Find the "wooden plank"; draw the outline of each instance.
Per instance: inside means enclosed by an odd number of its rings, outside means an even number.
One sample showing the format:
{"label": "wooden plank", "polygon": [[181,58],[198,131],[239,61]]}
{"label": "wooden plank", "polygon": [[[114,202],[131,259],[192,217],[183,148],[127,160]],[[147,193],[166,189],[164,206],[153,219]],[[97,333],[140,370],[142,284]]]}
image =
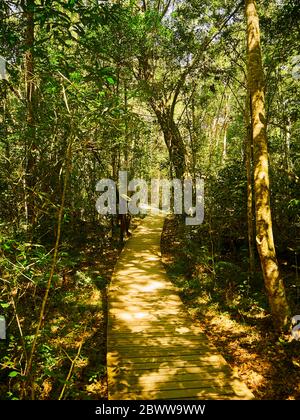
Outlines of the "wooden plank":
{"label": "wooden plank", "polygon": [[188,336],[202,336],[204,341],[209,341],[202,331],[198,329],[194,334],[193,330],[186,327],[182,323],[182,326],[174,324],[175,325],[169,325],[166,327],[162,325],[161,327],[157,326],[145,325],[134,324],[128,325],[126,329],[120,325],[118,327],[113,324],[108,326],[109,336],[118,338],[119,337],[126,336],[130,337],[132,335],[136,336],[139,335],[150,336],[176,336],[180,337]]}
{"label": "wooden plank", "polygon": [[188,337],[201,336],[204,340],[209,341],[203,331],[199,328],[194,328],[187,326],[183,323],[178,325],[178,323],[174,323],[174,325],[165,326],[161,324],[154,325],[150,326],[142,325],[130,326],[135,327],[134,331],[130,330],[130,331],[118,328],[111,324],[113,328],[109,328],[111,334],[115,337],[130,337],[131,335],[138,336],[158,336],[156,335],[167,336],[174,335],[175,332],[177,336]]}
{"label": "wooden plank", "polygon": [[184,316],[184,314],[180,313],[177,308],[169,308],[165,310],[159,310],[153,306],[153,313],[151,309],[144,308],[140,310],[135,307],[130,308],[129,306],[125,308],[127,309],[113,308],[110,310],[111,316],[122,319],[126,322],[134,319],[137,323],[139,320],[144,321],[150,322],[159,321],[162,323],[166,322],[170,318],[170,322],[176,323],[176,322],[180,316]]}
{"label": "wooden plank", "polygon": [[[114,295],[109,294],[112,298],[109,304],[125,304],[130,303],[128,304],[144,305],[148,306],[152,304],[162,305],[164,302],[168,302],[171,305],[185,309],[184,305],[183,305],[178,296],[175,300],[173,291],[168,292],[164,292],[160,291],[159,292],[161,298],[158,302],[156,298],[157,296],[157,291],[150,292],[144,293],[146,292],[135,293],[129,297],[125,301]],[[127,292],[127,289],[122,285],[122,291]],[[129,287],[128,291],[132,291]],[[144,302],[146,296],[147,300]]]}
{"label": "wooden plank", "polygon": [[[112,337],[109,340],[109,344],[111,351],[117,351],[123,348],[132,348],[132,350],[139,349],[154,349],[158,347],[162,349],[166,349],[170,348],[171,350],[176,348],[179,352],[182,350],[186,351],[187,345],[191,350],[198,349],[203,352],[204,350],[206,351],[215,350],[215,347],[208,342],[204,342],[200,337],[195,337],[187,339],[181,337],[171,336],[166,337],[160,336],[155,336],[153,337],[146,337],[136,338],[132,337],[127,340],[125,338],[119,339]],[[143,343],[147,343],[146,345]]]}
{"label": "wooden plank", "polygon": [[[208,380],[199,382],[199,380],[173,381],[164,382],[166,381],[156,382],[157,381],[145,382],[138,381],[138,385],[141,389],[140,392],[152,392],[188,390],[208,390],[216,392],[214,393],[227,394],[233,394],[236,392],[226,384],[222,383],[222,381],[217,381],[215,385],[210,385],[213,381],[210,379]],[[119,384],[119,388],[122,389],[122,385],[127,386],[129,383],[120,381]]]}
{"label": "wooden plank", "polygon": [[198,368],[208,372],[216,372],[217,370],[221,371],[222,367],[227,366],[224,364],[220,364],[223,363],[219,360],[215,362],[210,362],[209,366],[206,362],[201,362],[197,360],[190,360],[186,361],[180,360],[176,363],[166,361],[166,362],[141,363],[137,362],[141,359],[136,359],[137,361],[122,361],[121,364],[117,363],[108,365],[108,368],[119,368],[123,370],[133,371],[134,370],[138,371],[140,370],[151,371],[158,370],[162,371],[163,369],[168,370],[178,368],[187,368],[191,371],[191,368]]}
{"label": "wooden plank", "polygon": [[[165,375],[153,375],[149,376],[141,372],[137,375],[131,376],[126,376],[126,380],[130,383],[134,383],[138,377],[138,385],[142,385],[148,389],[175,389],[183,387],[188,388],[194,388],[195,386],[201,388],[205,387],[208,388],[213,384],[215,386],[226,387],[230,386],[230,382],[226,378],[216,377],[212,375],[208,376],[202,376],[203,371],[189,374],[180,373],[171,376]],[[193,386],[188,386],[190,382]]]}
{"label": "wooden plank", "polygon": [[[243,399],[244,395],[243,393],[239,395],[236,391],[220,389],[212,388],[214,389],[208,388],[189,389],[161,390],[151,390],[134,392],[129,392],[121,389],[116,391],[109,394],[109,399],[140,400],[154,400],[158,399],[162,400],[175,399],[184,399],[189,398],[205,400],[208,399]],[[251,395],[250,393],[249,398],[250,400]]]}
{"label": "wooden plank", "polygon": [[122,357],[113,357],[110,353],[107,358],[109,366],[119,365],[123,366],[130,365],[134,364],[136,366],[141,365],[150,366],[155,365],[159,366],[166,363],[171,366],[177,367],[189,365],[192,366],[192,364],[197,365],[213,365],[215,364],[220,365],[220,363],[227,365],[224,359],[219,354],[200,356],[199,358],[199,354],[191,355],[186,355],[182,357],[166,355],[160,355],[151,357],[130,357],[130,359],[125,359]]}
{"label": "wooden plank", "polygon": [[[149,348],[160,346],[160,348],[176,347],[180,351],[184,346],[188,346],[192,348],[196,348],[208,350],[210,349],[214,350],[214,347],[208,343],[204,342],[201,337],[194,337],[187,339],[183,337],[178,336],[173,336],[165,337],[161,336],[145,337],[133,337],[126,339],[127,338],[119,339],[113,337],[113,335],[110,339],[110,344],[111,348],[119,349],[120,348],[126,347],[126,348],[130,347],[134,350],[136,347]],[[143,344],[146,343],[146,345]]]}
{"label": "wooden plank", "polygon": [[116,323],[117,320],[112,316],[108,323],[108,328],[111,332],[118,331],[124,334],[129,333],[134,331],[136,332],[140,331],[144,329],[156,331],[172,331],[181,330],[188,329],[193,332],[193,328],[186,323],[182,319],[173,320],[169,319],[167,324],[162,323],[160,320],[154,321],[149,321],[133,319],[126,322],[126,327],[122,325]]}
{"label": "wooden plank", "polygon": [[230,382],[236,378],[228,365],[218,366],[220,365],[210,366],[193,366],[175,367],[166,365],[158,368],[151,369],[151,367],[147,368],[135,373],[135,365],[129,366],[117,366],[113,367],[107,366],[111,374],[113,375],[117,374],[123,377],[132,377],[137,376],[139,377],[143,375],[150,377],[163,376],[167,378],[170,376],[175,376],[181,374],[195,374],[202,375],[203,378],[207,377],[211,377],[217,374],[224,379],[224,374]]}
{"label": "wooden plank", "polygon": [[150,347],[144,346],[135,346],[130,344],[127,346],[119,346],[110,352],[112,352],[116,354],[121,353],[126,353],[130,355],[136,355],[132,357],[136,357],[139,355],[145,356],[147,355],[151,356],[158,355],[163,355],[165,354],[177,356],[203,354],[211,354],[214,350],[213,348],[194,346],[196,347],[184,348],[185,347],[155,346]]}
{"label": "wooden plank", "polygon": [[173,331],[167,331],[157,330],[155,331],[148,331],[137,333],[131,333],[133,332],[128,333],[116,332],[111,331],[110,338],[110,342],[113,343],[116,341],[118,343],[124,341],[130,342],[133,341],[138,341],[138,340],[146,342],[148,340],[165,338],[166,340],[175,339],[173,338],[194,341],[200,340],[206,342],[204,341],[208,341],[204,335],[200,333],[192,335],[191,333],[178,334],[175,330]]}
{"label": "wooden plank", "polygon": [[178,343],[183,343],[187,341],[194,341],[209,342],[203,334],[196,334],[192,335],[191,333],[187,334],[178,334],[177,330],[169,331],[158,330],[156,331],[146,331],[138,333],[133,333],[131,332],[126,334],[122,333],[119,333],[111,331],[111,342],[117,341],[118,342],[125,341],[129,342],[134,341],[142,341],[146,343],[148,339],[151,343],[151,340],[165,341],[169,341],[175,338],[180,341]]}
{"label": "wooden plank", "polygon": [[148,338],[160,336],[163,337],[168,337],[175,336],[181,338],[188,338],[193,339],[194,337],[198,338],[200,337],[205,341],[209,341],[204,333],[200,329],[194,328],[185,327],[183,322],[182,326],[175,324],[167,328],[162,325],[158,329],[159,325],[151,328],[146,326],[137,325],[135,331],[126,331],[123,329],[109,328],[110,333],[113,338],[124,339],[133,337],[138,338]]}

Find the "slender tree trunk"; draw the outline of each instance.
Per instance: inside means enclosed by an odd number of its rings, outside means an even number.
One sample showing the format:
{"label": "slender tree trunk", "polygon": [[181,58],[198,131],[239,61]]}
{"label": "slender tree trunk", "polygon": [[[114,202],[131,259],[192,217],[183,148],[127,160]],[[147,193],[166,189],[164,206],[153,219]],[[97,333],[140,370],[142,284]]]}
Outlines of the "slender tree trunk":
{"label": "slender tree trunk", "polygon": [[223,143],[222,158],[222,164],[224,164],[226,160],[227,156],[227,122],[224,127],[223,139]]}
{"label": "slender tree trunk", "polygon": [[288,172],[289,172],[290,168],[290,148],[291,130],[291,121],[289,117],[287,117],[285,133],[284,134],[285,142],[284,146],[285,162],[285,167]]}
{"label": "slender tree trunk", "polygon": [[191,110],[190,108],[191,115],[191,119],[189,115],[189,110],[187,106],[186,109],[186,116],[188,124],[188,128],[190,143],[191,163],[191,170],[194,180],[196,177],[196,148],[194,136],[195,132],[195,107],[194,98],[192,98],[191,101]]}
{"label": "slender tree trunk", "polygon": [[32,374],[32,367],[37,346],[44,320],[46,307],[53,279],[57,265],[58,258],[63,216],[64,212],[67,189],[70,174],[72,155],[73,132],[71,134],[67,148],[65,162],[65,170],[61,202],[57,218],[56,237],[50,272],[49,277],[47,282],[38,320],[30,352],[27,361],[24,376],[25,374],[26,379],[24,383],[23,396],[24,398],[31,391],[31,399],[35,399],[35,389]]}
{"label": "slender tree trunk", "polygon": [[260,39],[259,19],[257,14],[256,5],[254,0],[245,0],[245,8],[247,24],[248,75],[248,85],[251,97],[252,127],[253,133],[254,155],[254,184],[256,216],[256,241],[259,254],[267,293],[274,325],[277,330],[281,330],[287,326],[289,315],[289,309],[287,301],[282,277],[281,277],[275,250],[273,235],[270,202],[270,196],[269,175],[265,109],[264,86],[264,75],[262,61]]}
{"label": "slender tree trunk", "polygon": [[230,99],[230,95],[225,95],[225,110],[224,114],[223,133],[223,143],[222,154],[221,163],[224,164],[226,160],[227,156],[227,139],[228,121],[230,109],[229,107]]}
{"label": "slender tree trunk", "polygon": [[34,191],[36,180],[35,170],[37,154],[36,143],[35,111],[35,91],[34,58],[33,52],[34,42],[34,12],[35,0],[22,1],[22,6],[26,23],[25,42],[25,46],[26,50],[25,55],[25,84],[26,92],[27,114],[27,120],[26,141],[25,139],[27,160],[25,181],[26,185],[27,197],[25,201],[27,202],[27,221],[30,227],[33,227],[35,220],[35,206]]}
{"label": "slender tree trunk", "polygon": [[207,171],[208,169],[213,167],[213,153],[215,148],[214,146],[214,142],[217,137],[216,127],[217,123],[217,120],[213,117],[211,121],[210,121],[208,133],[209,143],[209,151],[208,166]]}
{"label": "slender tree trunk", "polygon": [[247,217],[248,237],[249,259],[249,270],[250,278],[253,278],[254,273],[255,269],[255,254],[254,249],[255,243],[254,239],[255,235],[254,228],[254,218],[253,195],[253,155],[252,151],[253,147],[252,130],[251,122],[250,101],[250,97],[248,94],[246,98],[245,109],[245,127],[246,131],[245,138],[245,159],[247,179]]}
{"label": "slender tree trunk", "polygon": [[128,113],[127,115],[128,107],[128,98],[127,85],[125,80],[124,83],[124,98],[125,118],[125,127],[124,138],[125,142],[123,150],[124,154],[125,167],[124,169],[128,170],[129,168],[129,152],[130,142],[128,128]]}

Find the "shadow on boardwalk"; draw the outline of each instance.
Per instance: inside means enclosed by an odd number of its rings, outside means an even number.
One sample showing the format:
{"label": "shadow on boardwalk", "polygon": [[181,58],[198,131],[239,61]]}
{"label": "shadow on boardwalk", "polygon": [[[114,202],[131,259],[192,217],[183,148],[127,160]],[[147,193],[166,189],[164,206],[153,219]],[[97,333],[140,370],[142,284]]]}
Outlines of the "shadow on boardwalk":
{"label": "shadow on boardwalk", "polygon": [[174,287],[168,279],[160,259],[160,237],[164,218],[161,214],[147,217],[128,242],[117,264],[109,292],[108,341],[107,363],[108,367],[108,385],[109,399],[252,399],[253,395],[232,370],[198,327],[193,325]]}

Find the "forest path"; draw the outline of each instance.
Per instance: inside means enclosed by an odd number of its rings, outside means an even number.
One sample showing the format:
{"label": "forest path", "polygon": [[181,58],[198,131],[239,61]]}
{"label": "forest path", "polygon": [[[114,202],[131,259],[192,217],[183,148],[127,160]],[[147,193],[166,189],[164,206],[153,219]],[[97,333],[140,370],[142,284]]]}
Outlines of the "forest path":
{"label": "forest path", "polygon": [[189,316],[174,287],[168,278],[161,262],[160,251],[160,239],[165,215],[159,214],[146,217],[128,241],[117,263],[108,295],[109,308],[108,319],[108,351],[107,355],[108,377],[108,394],[110,399],[250,399],[254,396],[233,371],[200,329],[195,326]]}

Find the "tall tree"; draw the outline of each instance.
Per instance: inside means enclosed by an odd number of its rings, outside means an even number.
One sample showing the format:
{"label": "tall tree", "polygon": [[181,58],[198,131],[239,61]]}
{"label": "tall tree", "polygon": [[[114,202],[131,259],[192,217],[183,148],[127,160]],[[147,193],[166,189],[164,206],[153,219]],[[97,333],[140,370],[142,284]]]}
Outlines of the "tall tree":
{"label": "tall tree", "polygon": [[[226,28],[241,6],[241,2],[237,5],[228,4],[226,10],[220,6],[221,14],[217,16],[211,15],[211,2],[203,1],[200,6],[192,2],[172,2],[168,0],[162,1],[132,2],[131,5],[122,9],[122,22],[118,29],[118,38],[123,40],[127,47],[123,54],[122,62],[128,65],[138,82],[144,98],[155,115],[161,130],[168,150],[170,163],[177,178],[181,178],[189,172],[186,142],[183,137],[178,114],[180,110],[183,94],[189,89],[188,84],[193,86],[200,75],[206,75],[210,66],[208,58],[209,47],[213,47],[218,37]],[[219,2],[215,2],[214,8],[219,7]],[[120,61],[120,50],[116,59]],[[114,24],[114,35],[116,28]]]}
{"label": "tall tree", "polygon": [[245,0],[245,6],[247,29],[248,77],[248,88],[250,92],[251,102],[251,111],[254,151],[254,182],[256,217],[256,241],[269,302],[275,328],[279,330],[287,326],[289,315],[289,309],[286,297],[283,281],[279,269],[275,248],[272,225],[270,198],[270,189],[268,155],[266,127],[265,104],[264,88],[265,84],[261,49],[259,19],[257,12],[255,0]]}
{"label": "tall tree", "polygon": [[37,153],[36,144],[35,108],[35,86],[34,63],[34,55],[33,51],[35,38],[34,29],[35,31],[34,18],[34,14],[35,0],[23,0],[21,3],[26,24],[25,33],[25,85],[26,93],[27,115],[27,126],[25,143],[26,153],[26,173],[25,177],[26,183],[25,196],[25,211],[27,218],[27,223],[32,227],[35,217],[35,209],[34,200],[35,194],[34,190],[35,184],[35,171],[36,151]]}
{"label": "tall tree", "polygon": [[250,99],[249,95],[246,96],[245,111],[245,127],[246,131],[245,136],[245,158],[247,181],[247,219],[248,237],[249,259],[249,270],[250,278],[252,278],[254,274],[255,266],[255,257],[254,250],[255,252],[254,225],[254,217],[253,194],[253,147],[252,130],[250,108]]}

